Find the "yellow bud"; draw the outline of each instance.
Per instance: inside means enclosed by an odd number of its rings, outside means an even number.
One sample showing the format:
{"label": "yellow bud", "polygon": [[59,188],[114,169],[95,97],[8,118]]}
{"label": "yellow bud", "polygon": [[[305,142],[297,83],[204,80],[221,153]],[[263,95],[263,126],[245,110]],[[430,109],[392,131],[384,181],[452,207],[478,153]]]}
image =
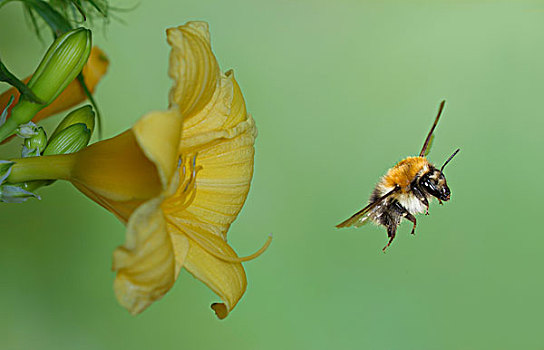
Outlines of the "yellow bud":
{"label": "yellow bud", "polygon": [[75,124],[80,123],[84,124],[90,131],[91,135],[94,130],[95,122],[95,114],[90,104],[84,106],[74,110],[67,115],[59,124],[51,136],[52,137],[56,136],[59,132]]}
{"label": "yellow bud", "polygon": [[76,152],[86,147],[90,140],[91,136],[91,131],[84,123],[76,123],[62,130],[52,137],[42,155],[67,154]]}

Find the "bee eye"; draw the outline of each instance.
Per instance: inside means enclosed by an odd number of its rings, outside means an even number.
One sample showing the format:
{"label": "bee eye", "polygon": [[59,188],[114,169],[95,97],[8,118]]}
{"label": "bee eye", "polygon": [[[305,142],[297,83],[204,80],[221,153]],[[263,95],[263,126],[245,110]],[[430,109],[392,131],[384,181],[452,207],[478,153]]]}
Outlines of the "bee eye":
{"label": "bee eye", "polygon": [[432,178],[428,175],[421,177],[421,179],[420,184],[423,190],[429,194],[435,197],[440,197],[441,193],[440,192],[440,188],[437,183],[436,179]]}

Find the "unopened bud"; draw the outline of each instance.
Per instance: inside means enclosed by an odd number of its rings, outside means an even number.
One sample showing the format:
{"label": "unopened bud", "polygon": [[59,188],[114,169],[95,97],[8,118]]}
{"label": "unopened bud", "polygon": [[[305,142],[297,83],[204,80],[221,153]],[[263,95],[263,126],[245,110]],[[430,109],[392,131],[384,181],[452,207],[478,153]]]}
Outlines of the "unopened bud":
{"label": "unopened bud", "polygon": [[45,131],[42,127],[38,127],[35,135],[27,138],[25,138],[23,145],[22,156],[23,158],[31,156],[40,156],[41,153],[45,148],[47,144],[47,137]]}
{"label": "unopened bud", "polygon": [[28,123],[20,125],[19,126],[17,130],[17,135],[22,138],[27,139],[25,138],[29,138],[38,134],[38,127],[35,123],[31,122],[28,122]]}
{"label": "unopened bud", "polygon": [[95,124],[95,114],[91,106],[92,105],[85,105],[69,113],[59,124],[51,136],[52,137],[56,136],[59,132],[75,124],[80,123],[84,124],[90,131],[92,136]]}
{"label": "unopened bud", "polygon": [[89,57],[92,45],[91,40],[91,31],[84,28],[79,28],[68,32],[57,38],[50,47],[27,85],[33,91],[37,98],[44,102],[43,104],[33,103],[22,96],[17,105],[11,110],[11,116],[0,129],[0,141],[11,135],[18,125],[26,123],[32,119],[37,112],[52,102],[66,87],[71,82],[78,76]]}
{"label": "unopened bud", "polygon": [[44,101],[46,106],[52,102],[64,89],[68,84],[74,80],[81,71],[88,59],[91,49],[91,31],[84,28],[79,28],[68,32],[57,38],[48,50],[30,81],[27,84],[32,90],[37,97]]}
{"label": "unopened bud", "polygon": [[67,127],[51,138],[43,153],[45,155],[65,154],[77,152],[87,146],[91,137],[91,131],[84,123],[78,123]]}

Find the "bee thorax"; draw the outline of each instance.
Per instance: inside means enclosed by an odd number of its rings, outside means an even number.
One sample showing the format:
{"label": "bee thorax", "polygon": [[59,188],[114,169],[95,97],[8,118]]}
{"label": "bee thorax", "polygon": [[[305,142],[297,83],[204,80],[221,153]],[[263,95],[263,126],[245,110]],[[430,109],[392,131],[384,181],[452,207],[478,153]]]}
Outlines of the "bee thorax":
{"label": "bee thorax", "polygon": [[425,205],[412,193],[402,193],[398,195],[397,200],[406,210],[412,214],[416,214],[425,212],[427,209]]}

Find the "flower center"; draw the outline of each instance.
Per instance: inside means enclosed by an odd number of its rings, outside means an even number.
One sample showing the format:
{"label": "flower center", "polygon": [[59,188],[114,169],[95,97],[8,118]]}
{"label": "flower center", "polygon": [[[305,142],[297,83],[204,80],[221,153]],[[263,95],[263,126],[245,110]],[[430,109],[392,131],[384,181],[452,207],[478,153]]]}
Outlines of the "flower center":
{"label": "flower center", "polygon": [[196,174],[203,168],[200,166],[196,166],[197,153],[192,156],[182,157],[181,155],[178,167],[181,168],[180,181],[181,183],[178,187],[175,194],[171,197],[176,199],[167,201],[163,206],[163,212],[167,215],[184,210],[194,201],[196,194]]}
{"label": "flower center", "polygon": [[176,227],[188,237],[196,243],[203,249],[211,255],[221,260],[232,263],[239,263],[255,259],[265,251],[271,243],[272,235],[270,235],[262,247],[254,253],[248,256],[242,257],[235,257],[229,256],[221,252],[212,243],[196,230],[192,230],[186,227],[182,227],[171,218],[175,212],[179,212],[189,207],[194,200],[197,192],[196,178],[197,174],[203,167],[196,165],[197,154],[189,156],[180,158],[181,182],[177,189],[175,194],[170,198],[175,198],[175,200],[165,202],[162,207],[167,222]]}

